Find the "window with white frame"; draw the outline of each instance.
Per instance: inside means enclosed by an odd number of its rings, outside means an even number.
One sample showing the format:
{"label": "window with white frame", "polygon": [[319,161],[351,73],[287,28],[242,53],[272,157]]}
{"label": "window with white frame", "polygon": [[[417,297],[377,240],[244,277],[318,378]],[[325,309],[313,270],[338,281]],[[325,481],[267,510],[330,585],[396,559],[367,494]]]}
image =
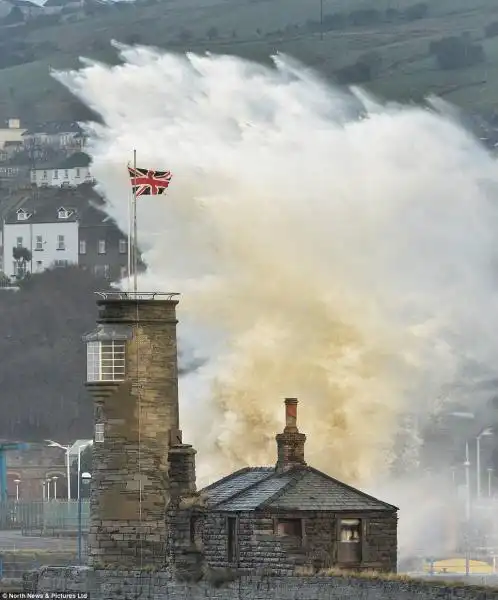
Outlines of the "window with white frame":
{"label": "window with white frame", "polygon": [[36,236],[36,241],[35,250],[39,251],[43,250],[43,237],[41,236]]}
{"label": "window with white frame", "polygon": [[106,341],[87,342],[87,381],[91,382],[100,381],[124,381],[125,377],[125,341],[110,340]]}
{"label": "window with white frame", "polygon": [[98,253],[101,254],[105,254],[106,252],[106,241],[104,240],[99,240],[98,243]]}
{"label": "window with white frame", "polygon": [[94,441],[97,443],[103,443],[104,441],[104,424],[96,424],[95,427],[95,432]]}
{"label": "window with white frame", "polygon": [[82,255],[86,254],[86,241],[84,240],[80,240],[79,245],[79,254],[83,254]]}
{"label": "window with white frame", "polygon": [[124,254],[128,253],[127,252],[127,241],[125,238],[121,238],[119,241],[119,253]]}
{"label": "window with white frame", "polygon": [[65,240],[64,235],[58,235],[57,240],[57,250],[65,250]]}
{"label": "window with white frame", "polygon": [[80,178],[80,168],[76,168],[76,178]]}
{"label": "window with white frame", "polygon": [[67,179],[69,178],[69,172],[66,168],[66,170],[64,170],[64,178]]}
{"label": "window with white frame", "polygon": [[23,237],[17,237],[16,240],[16,246],[19,248],[23,247]]}
{"label": "window with white frame", "polygon": [[58,179],[58,170],[54,170],[54,179]]}

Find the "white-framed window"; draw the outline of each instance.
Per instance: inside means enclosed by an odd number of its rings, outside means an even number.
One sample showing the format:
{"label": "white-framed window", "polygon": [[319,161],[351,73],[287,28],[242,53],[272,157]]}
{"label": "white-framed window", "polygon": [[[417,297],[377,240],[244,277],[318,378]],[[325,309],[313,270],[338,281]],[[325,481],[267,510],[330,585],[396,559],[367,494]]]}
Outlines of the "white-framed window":
{"label": "white-framed window", "polygon": [[128,253],[127,252],[127,241],[125,238],[121,238],[119,241],[119,253],[124,254]]}
{"label": "white-framed window", "polygon": [[76,168],[76,173],[75,177],[78,178],[80,178],[80,168]]}
{"label": "white-framed window", "polygon": [[120,269],[120,277],[121,279],[125,279],[128,275],[128,270],[126,266],[121,266]]}
{"label": "white-framed window", "polygon": [[57,238],[57,250],[64,250],[66,249],[65,244],[65,240],[64,235],[58,235]]}
{"label": "white-framed window", "polygon": [[60,268],[66,267],[69,265],[69,261],[67,259],[63,259],[61,260],[55,260],[54,262],[54,266]]}
{"label": "white-framed window", "polygon": [[36,236],[36,241],[35,250],[40,251],[44,250],[43,249],[43,237],[41,236]]}
{"label": "white-framed window", "polygon": [[66,170],[64,170],[64,178],[67,179],[69,178],[69,172],[66,168]]}
{"label": "white-framed window", "polygon": [[69,212],[63,208],[62,208],[58,210],[58,218],[61,219],[67,219],[69,216]]}
{"label": "white-framed window", "polygon": [[17,220],[26,220],[27,218],[27,214],[25,211],[21,210],[17,213]]}
{"label": "white-framed window", "polygon": [[124,381],[125,377],[125,341],[108,340],[108,341],[87,342],[87,381],[91,382],[100,381]]}
{"label": "white-framed window", "polygon": [[87,249],[86,248],[86,241],[84,240],[80,240],[79,245],[79,254],[83,254],[82,255],[86,254]]}
{"label": "white-framed window", "polygon": [[104,424],[96,424],[95,427],[95,432],[94,439],[95,443],[103,443],[104,441]]}
{"label": "white-framed window", "polygon": [[48,174],[46,170],[44,170],[43,173],[43,179],[47,179],[48,178]]}
{"label": "white-framed window", "polygon": [[16,246],[19,248],[23,247],[23,237],[17,237],[16,240]]}
{"label": "white-framed window", "polygon": [[58,170],[54,170],[54,179],[58,179]]}
{"label": "white-framed window", "polygon": [[99,240],[98,243],[98,253],[101,254],[105,254],[106,252],[106,241],[104,240]]}

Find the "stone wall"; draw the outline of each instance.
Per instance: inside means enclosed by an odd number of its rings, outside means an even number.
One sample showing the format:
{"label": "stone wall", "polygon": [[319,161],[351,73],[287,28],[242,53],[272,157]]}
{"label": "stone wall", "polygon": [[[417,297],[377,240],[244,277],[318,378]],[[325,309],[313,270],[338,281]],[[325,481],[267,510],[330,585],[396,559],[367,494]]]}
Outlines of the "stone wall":
{"label": "stone wall", "polygon": [[94,443],[91,498],[91,516],[89,541],[89,561],[95,567],[134,568],[149,566],[161,567],[164,563],[168,536],[165,514],[170,498],[168,453],[173,432],[176,444],[181,442],[181,434],[178,430],[178,384],[175,300],[127,300],[111,298],[99,301],[99,326],[95,333],[98,340],[99,330],[112,337],[114,328],[122,336],[114,339],[126,340],[125,367],[125,381],[118,383],[107,381],[86,382],[94,398],[95,423],[104,427],[104,439]]}
{"label": "stone wall", "polygon": [[[238,523],[237,554],[233,562],[228,561],[227,513],[208,512],[203,518],[202,529],[202,543],[206,564],[213,567],[236,567],[248,572],[257,569],[264,569],[276,575],[289,575],[295,572],[295,567],[309,567],[318,570],[338,565],[337,514],[325,512],[301,512],[288,512],[276,514],[268,512],[242,512],[237,515]],[[361,517],[364,525],[364,540],[362,544],[362,552],[363,558],[360,569],[392,572],[396,571],[397,529],[397,514],[362,513]],[[277,517],[303,519],[304,538],[284,537],[275,535],[275,521]]]}
{"label": "stone wall", "polygon": [[498,590],[489,588],[400,579],[342,576],[287,577],[249,576],[229,581],[220,573],[218,579],[215,572],[207,574],[209,580],[192,583],[174,581],[168,573],[94,571],[88,568],[48,567],[26,575],[24,583],[24,592],[89,592],[91,598],[102,600],[204,600],[414,600],[490,600],[497,598]]}

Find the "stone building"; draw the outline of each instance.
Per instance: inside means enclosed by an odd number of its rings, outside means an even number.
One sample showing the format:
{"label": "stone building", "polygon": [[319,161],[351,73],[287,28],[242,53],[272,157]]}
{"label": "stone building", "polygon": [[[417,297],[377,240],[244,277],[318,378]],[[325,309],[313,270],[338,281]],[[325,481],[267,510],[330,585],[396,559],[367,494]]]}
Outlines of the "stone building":
{"label": "stone building", "polygon": [[286,423],[283,433],[277,435],[277,461],[275,467],[254,467],[241,469],[201,490],[207,509],[201,517],[198,531],[194,530],[192,542],[201,541],[206,562],[216,567],[233,567],[245,571],[270,569],[277,574],[293,574],[298,566],[316,570],[333,567],[394,572],[397,566],[397,508],[374,498],[335,479],[307,465],[304,458],[305,435],[299,432],[297,426],[297,399],[286,398]]}
{"label": "stone building", "polygon": [[286,423],[283,432],[277,435],[277,459],[275,467],[258,467],[242,469],[196,492],[195,449],[183,443],[179,417],[175,295],[110,293],[101,295],[97,330],[86,336],[88,364],[87,385],[94,398],[95,429],[89,546],[90,564],[108,567],[139,568],[149,565],[157,567],[173,567],[181,578],[197,579],[204,568],[228,568],[247,573],[264,570],[275,575],[289,575],[301,568],[317,570],[328,567],[397,571],[397,508],[349,486],[307,465],[304,452],[306,437],[297,428],[297,400],[289,397],[285,402]]}

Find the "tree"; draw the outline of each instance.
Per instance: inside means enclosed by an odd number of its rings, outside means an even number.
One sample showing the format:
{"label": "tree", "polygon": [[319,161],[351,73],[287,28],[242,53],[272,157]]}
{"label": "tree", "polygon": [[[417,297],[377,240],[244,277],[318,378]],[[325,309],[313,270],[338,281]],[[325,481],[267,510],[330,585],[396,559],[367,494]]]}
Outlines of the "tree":
{"label": "tree", "polygon": [[16,262],[16,275],[17,279],[22,279],[26,276],[27,272],[27,263],[31,262],[32,256],[31,251],[24,247],[13,247],[13,257]]}
{"label": "tree", "polygon": [[462,36],[451,36],[440,40],[431,42],[429,48],[431,54],[433,54],[439,67],[444,70],[457,69],[475,65],[484,61],[485,57],[484,50],[482,45],[473,43],[468,37]]}
{"label": "tree", "polygon": [[219,33],[217,28],[214,26],[213,26],[208,29],[207,34],[206,34],[209,40],[213,40],[219,37]]}

